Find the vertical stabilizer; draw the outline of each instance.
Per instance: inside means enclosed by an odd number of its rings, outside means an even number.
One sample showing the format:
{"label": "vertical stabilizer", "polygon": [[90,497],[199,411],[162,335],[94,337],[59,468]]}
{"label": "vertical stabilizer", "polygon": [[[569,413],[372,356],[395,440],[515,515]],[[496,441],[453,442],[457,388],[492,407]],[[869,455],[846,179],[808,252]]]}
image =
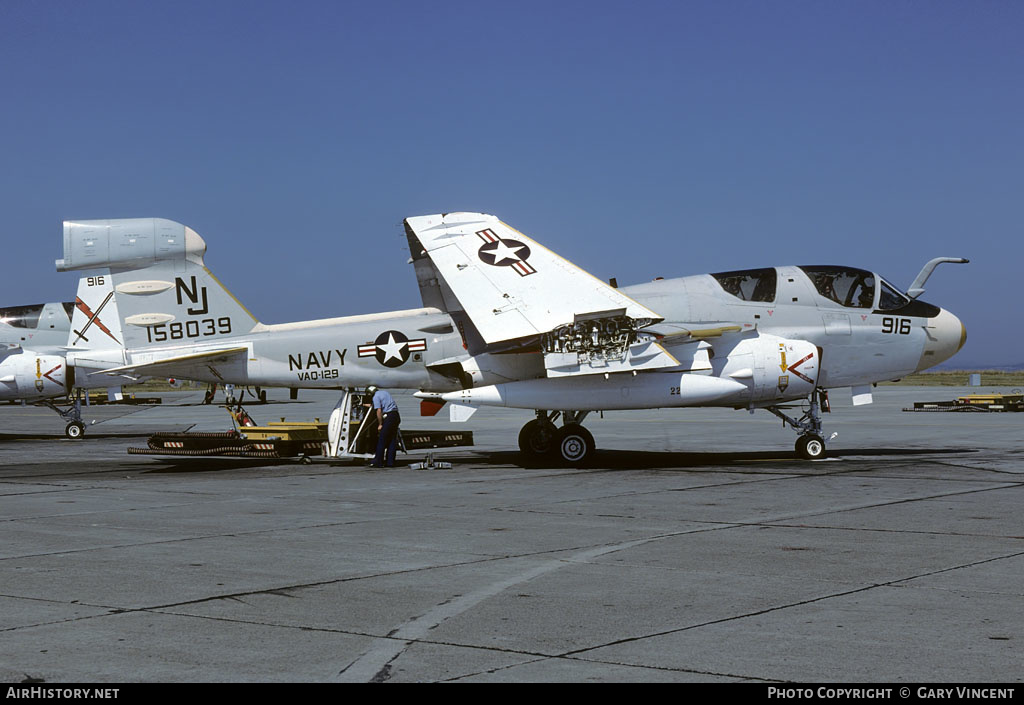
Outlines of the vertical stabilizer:
{"label": "vertical stabilizer", "polygon": [[[102,316],[110,341],[117,339],[130,349],[181,344],[199,344],[250,332],[259,322],[220,282],[204,264],[205,242],[190,228],[166,219],[129,219],[117,220],[64,222],[64,258],[56,263],[59,271],[103,268],[92,285],[87,284],[89,277],[83,277],[80,287],[80,300],[83,287],[90,298],[77,308],[72,328],[76,329],[78,311],[87,316],[86,308],[95,313],[94,303],[108,313]],[[76,340],[74,329],[70,339]]]}
{"label": "vertical stabilizer", "polygon": [[109,270],[94,270],[83,275],[80,279],[72,316],[71,327],[67,344],[68,348],[75,350],[101,350],[124,348],[124,338],[111,278]]}

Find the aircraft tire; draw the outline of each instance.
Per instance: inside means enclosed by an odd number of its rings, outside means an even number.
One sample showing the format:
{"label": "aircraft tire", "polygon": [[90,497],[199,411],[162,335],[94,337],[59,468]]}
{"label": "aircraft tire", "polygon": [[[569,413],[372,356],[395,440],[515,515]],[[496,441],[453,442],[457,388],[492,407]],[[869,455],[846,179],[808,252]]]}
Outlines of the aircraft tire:
{"label": "aircraft tire", "polygon": [[80,439],[84,434],[85,430],[85,426],[83,423],[76,421],[72,421],[65,427],[65,434],[67,438],[74,440]]}
{"label": "aircraft tire", "polygon": [[806,434],[798,438],[795,447],[797,454],[804,459],[809,460],[815,460],[824,458],[826,454],[826,450],[824,441],[821,437],[814,434]]}
{"label": "aircraft tire", "polygon": [[556,460],[562,464],[579,466],[583,464],[592,457],[595,447],[594,437],[586,428],[579,424],[567,424],[555,432],[552,452]]}
{"label": "aircraft tire", "polygon": [[529,456],[537,457],[546,455],[551,451],[556,430],[552,424],[535,419],[524,425],[519,434],[518,441],[521,452]]}

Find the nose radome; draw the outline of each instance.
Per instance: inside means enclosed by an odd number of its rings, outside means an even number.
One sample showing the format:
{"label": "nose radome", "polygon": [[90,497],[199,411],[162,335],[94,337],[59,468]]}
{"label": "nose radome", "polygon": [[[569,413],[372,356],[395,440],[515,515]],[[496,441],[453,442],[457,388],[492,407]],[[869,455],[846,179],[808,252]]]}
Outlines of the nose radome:
{"label": "nose radome", "polygon": [[927,339],[917,369],[919,371],[932,367],[950,358],[960,350],[966,341],[966,328],[957,316],[942,308],[939,314],[929,320],[925,328]]}

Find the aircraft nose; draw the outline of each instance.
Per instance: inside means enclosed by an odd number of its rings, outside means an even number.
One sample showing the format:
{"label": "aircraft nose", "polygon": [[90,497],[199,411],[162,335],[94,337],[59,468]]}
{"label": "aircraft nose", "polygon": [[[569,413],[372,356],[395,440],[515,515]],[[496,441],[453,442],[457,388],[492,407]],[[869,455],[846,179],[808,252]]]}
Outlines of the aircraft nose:
{"label": "aircraft nose", "polygon": [[926,336],[926,342],[917,369],[919,371],[932,367],[950,358],[960,350],[966,341],[966,329],[960,319],[950,312],[944,309],[940,309],[940,313],[929,320],[925,328]]}

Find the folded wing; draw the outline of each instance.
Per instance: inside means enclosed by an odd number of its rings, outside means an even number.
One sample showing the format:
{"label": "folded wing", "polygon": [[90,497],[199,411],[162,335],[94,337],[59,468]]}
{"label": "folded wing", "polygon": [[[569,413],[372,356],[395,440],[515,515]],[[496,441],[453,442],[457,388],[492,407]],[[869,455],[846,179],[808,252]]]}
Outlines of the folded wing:
{"label": "folded wing", "polygon": [[655,336],[642,333],[642,329],[662,320],[661,316],[492,216],[471,212],[407,218],[406,224],[414,261],[428,257],[443,284],[442,295],[451,293],[486,345],[504,349],[527,348],[543,352],[548,376],[620,372],[675,367],[680,363],[659,344]]}

